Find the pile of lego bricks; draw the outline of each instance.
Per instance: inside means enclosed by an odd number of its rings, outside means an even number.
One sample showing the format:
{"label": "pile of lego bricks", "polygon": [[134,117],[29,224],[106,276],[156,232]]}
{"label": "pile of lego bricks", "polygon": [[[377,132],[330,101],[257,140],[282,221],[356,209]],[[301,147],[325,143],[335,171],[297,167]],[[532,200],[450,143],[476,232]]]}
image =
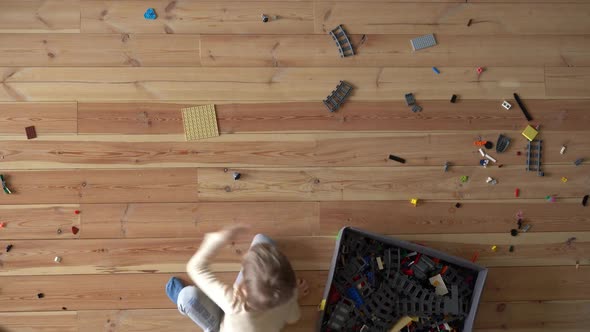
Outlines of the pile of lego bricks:
{"label": "pile of lego bricks", "polygon": [[[412,317],[412,323],[403,327],[403,331],[461,331],[470,306],[476,273],[415,252],[411,252],[351,233],[344,233],[342,238],[329,296],[326,302],[324,319],[321,326],[321,331],[329,332],[334,331],[389,331],[403,318]],[[432,283],[432,279],[440,281]]]}

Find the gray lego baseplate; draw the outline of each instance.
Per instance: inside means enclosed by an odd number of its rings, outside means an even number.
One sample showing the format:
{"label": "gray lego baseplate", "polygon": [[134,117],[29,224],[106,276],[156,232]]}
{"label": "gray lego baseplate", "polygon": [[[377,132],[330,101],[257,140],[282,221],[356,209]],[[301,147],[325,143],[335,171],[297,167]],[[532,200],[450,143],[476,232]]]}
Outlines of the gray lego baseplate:
{"label": "gray lego baseplate", "polygon": [[430,34],[412,39],[411,40],[411,44],[413,48],[414,52],[415,51],[430,47],[437,45],[436,40],[434,36],[434,34]]}

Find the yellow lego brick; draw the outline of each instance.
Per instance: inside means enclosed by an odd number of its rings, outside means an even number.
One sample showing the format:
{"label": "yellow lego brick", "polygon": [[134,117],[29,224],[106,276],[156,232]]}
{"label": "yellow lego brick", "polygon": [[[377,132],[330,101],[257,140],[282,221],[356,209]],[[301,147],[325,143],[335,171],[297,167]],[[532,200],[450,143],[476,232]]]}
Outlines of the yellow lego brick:
{"label": "yellow lego brick", "polygon": [[410,201],[412,205],[417,206],[419,200],[416,198],[412,198]]}
{"label": "yellow lego brick", "polygon": [[528,125],[524,130],[522,133],[522,135],[526,137],[529,141],[533,141],[538,134],[538,131],[534,128],[532,126]]}
{"label": "yellow lego brick", "polygon": [[187,108],[181,110],[186,141],[219,136],[215,108],[214,104],[208,105],[198,106]]}

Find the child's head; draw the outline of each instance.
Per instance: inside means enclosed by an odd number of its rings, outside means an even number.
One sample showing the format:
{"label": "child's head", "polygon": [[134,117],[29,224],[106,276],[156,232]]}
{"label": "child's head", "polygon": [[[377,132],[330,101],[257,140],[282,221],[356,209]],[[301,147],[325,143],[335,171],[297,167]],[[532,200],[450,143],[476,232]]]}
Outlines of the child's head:
{"label": "child's head", "polygon": [[244,257],[242,264],[243,280],[240,286],[245,297],[245,301],[248,309],[254,311],[264,311],[285,303],[292,297],[296,287],[296,279],[295,274],[287,257],[278,250],[275,246],[268,244],[258,244],[251,247]]}

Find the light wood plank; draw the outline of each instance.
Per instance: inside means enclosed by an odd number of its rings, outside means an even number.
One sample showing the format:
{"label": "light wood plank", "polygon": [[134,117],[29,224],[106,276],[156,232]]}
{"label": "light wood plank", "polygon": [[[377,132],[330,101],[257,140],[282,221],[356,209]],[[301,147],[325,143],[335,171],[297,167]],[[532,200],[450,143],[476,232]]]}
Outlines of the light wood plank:
{"label": "light wood plank", "polygon": [[[6,224],[4,228],[0,230],[0,239],[53,239],[78,238],[80,235],[74,235],[71,231],[72,226],[80,227],[80,215],[76,215],[75,211],[79,209],[78,205],[0,205],[0,222],[5,222]],[[60,234],[58,230],[62,231]]]}
{"label": "light wood plank", "polygon": [[[352,134],[291,134],[277,140],[275,135],[243,135],[238,139],[231,138],[227,141],[223,139],[198,142],[154,142],[52,141],[3,141],[2,146],[12,152],[2,159],[4,167],[15,169],[29,169],[33,165],[39,165],[46,169],[61,168],[110,168],[185,167],[224,165],[231,164],[235,167],[262,166],[383,166],[387,167],[418,166],[442,166],[448,161],[457,166],[468,166],[476,164],[481,158],[474,143],[474,134],[441,133],[437,134],[403,133],[395,134]],[[571,133],[547,133],[542,136],[545,150],[559,152],[562,145],[567,143],[569,157],[556,153],[547,153],[543,159],[544,164],[572,165],[575,157],[590,154],[590,137],[587,132]],[[525,155],[517,156],[516,151],[525,151],[525,139],[520,132],[504,132],[513,139],[510,151],[502,154],[491,151],[501,165],[525,165]],[[387,158],[391,152],[406,159],[406,164],[395,163]],[[496,133],[480,136],[493,142],[497,140]],[[422,146],[417,152],[415,146]]]}
{"label": "light wood plank", "polygon": [[590,95],[590,67],[580,68],[570,68],[546,67],[546,77],[547,95],[552,96],[565,98],[582,96],[586,97]]}
{"label": "light wood plank", "polygon": [[[315,33],[324,33],[343,23],[345,24],[349,33],[356,34],[426,34],[433,33],[465,35],[493,35],[502,34],[525,35],[541,34],[554,35],[574,35],[587,34],[590,28],[590,23],[586,18],[590,12],[590,4],[551,3],[547,4],[525,4],[503,3],[494,4],[448,3],[434,4],[365,2],[362,6],[352,3],[320,1],[315,3]],[[467,27],[469,19],[473,20],[471,26]]]}
{"label": "light wood plank", "polygon": [[237,67],[333,67],[351,66],[356,67],[379,66],[417,66],[426,67],[435,65],[439,68],[446,66],[493,66],[515,67],[524,66],[590,66],[590,40],[588,36],[529,36],[525,38],[515,35],[495,35],[483,38],[479,35],[436,35],[438,46],[413,53],[409,40],[413,37],[406,35],[372,35],[349,35],[355,51],[355,56],[340,59],[334,41],[327,35],[292,35],[288,36],[270,35],[205,35],[201,37],[201,61],[204,66]]}
{"label": "light wood plank", "polygon": [[[514,199],[514,188],[520,188],[520,197],[542,200],[548,195],[556,195],[560,198],[580,198],[587,194],[585,187],[589,180],[587,165],[577,167],[569,166],[545,166],[545,177],[537,177],[536,173],[527,173],[522,166],[506,166],[502,168],[466,167],[453,167],[451,171],[444,173],[441,167],[399,167],[325,168],[280,169],[276,168],[260,169],[241,168],[233,169],[228,173],[218,168],[208,168],[200,169],[199,178],[199,199],[203,201],[215,201],[219,200],[238,201],[307,201],[324,200],[328,201],[371,200],[408,200],[413,197],[424,199]],[[242,173],[243,180],[234,181],[231,174],[234,170]],[[487,176],[499,180],[496,186],[486,183]],[[459,178],[464,175],[470,176],[469,182],[462,184]],[[561,175],[571,179],[565,184],[560,181]]]}
{"label": "light wood plank", "polygon": [[[42,311],[61,311],[63,306],[70,310],[109,310],[132,309],[172,309],[176,307],[168,298],[165,293],[165,283],[173,276],[179,277],[188,284],[188,275],[183,274],[107,275],[77,275],[0,277],[3,291],[0,295],[0,312]],[[299,304],[316,306],[320,302],[327,276],[327,271],[296,271],[297,276],[308,280],[310,288],[310,294],[301,300]],[[225,283],[232,284],[237,276],[237,272],[226,272],[215,274]],[[45,295],[43,299],[38,299],[37,294],[41,292]]]}
{"label": "light wood plank", "polygon": [[[159,18],[153,21],[144,19],[143,15],[146,5],[142,0],[126,0],[104,1],[84,0],[82,4],[81,17],[81,31],[87,33],[160,33],[164,34],[187,33],[202,33],[213,34],[220,33],[247,34],[251,33],[272,34],[302,34],[313,33],[313,6],[311,2],[228,2],[174,1],[164,0],[150,1],[150,7],[154,8]],[[280,17],[280,19],[264,24],[261,19],[262,13]]]}
{"label": "light wood plank", "polygon": [[82,211],[83,238],[139,238],[162,237],[185,237],[189,234],[200,234],[217,230],[221,227],[238,223],[249,225],[249,233],[261,233],[271,236],[311,236],[319,226],[319,204],[314,202],[254,203],[219,203],[155,203],[144,204],[140,203],[126,204],[85,204],[81,206]]}
{"label": "light wood plank", "polygon": [[[455,104],[444,101],[419,100],[425,113],[412,113],[403,102],[346,102],[338,112],[328,112],[322,102],[312,102],[245,104],[218,104],[216,108],[219,129],[221,133],[284,131],[387,131],[399,130],[403,131],[464,130],[522,130],[524,115],[517,109],[507,112],[502,110],[499,101],[475,100],[461,100]],[[79,133],[84,134],[110,133],[115,134],[183,134],[182,118],[179,109],[193,104],[157,103],[134,103],[79,103]],[[561,131],[588,131],[590,100],[537,100],[525,99],[524,102],[535,121],[542,124],[544,132],[556,130]]]}
{"label": "light wood plank", "polygon": [[79,332],[78,326],[79,324],[78,317],[78,313],[69,311],[53,311],[51,312],[22,312],[0,313],[0,323],[1,321],[0,331],[5,332]]}
{"label": "light wood plank", "polygon": [[76,33],[80,32],[80,0],[3,0],[0,15],[0,33],[37,33],[41,32],[46,33],[52,32],[65,33]]}
{"label": "light wood plank", "polygon": [[140,202],[189,202],[197,200],[197,169],[184,169],[130,170],[72,170],[50,171],[4,171],[5,178],[14,194],[3,196],[2,204],[36,204],[93,203]]}
{"label": "light wood plank", "polygon": [[381,234],[440,233],[507,233],[510,229],[515,228],[517,219],[516,215],[519,211],[523,212],[524,223],[530,223],[534,228],[534,232],[590,231],[590,217],[579,201],[569,203],[553,204],[525,202],[518,200],[495,202],[484,201],[478,202],[462,202],[459,208],[455,208],[456,201],[444,202],[425,201],[417,208],[410,210],[408,201],[372,201],[320,202],[320,235],[336,235],[340,228],[347,226],[351,226]]}
{"label": "light wood plank", "polygon": [[590,324],[590,305],[587,301],[573,302],[552,302],[538,301],[540,302],[504,303],[481,303],[478,309],[478,313],[475,322],[475,328],[479,331],[527,331],[581,331]]}
{"label": "light wood plank", "polygon": [[510,96],[516,90],[526,99],[545,98],[544,68],[526,67],[516,68],[500,67],[488,70],[478,81],[474,68],[445,68],[445,75],[435,75],[430,68],[245,68],[237,71],[233,68],[158,67],[154,68],[146,67],[122,68],[112,71],[107,68],[36,67],[32,68],[0,68],[6,78],[0,94],[0,101],[60,101],[67,100],[90,101],[157,100],[190,100],[211,101],[220,100],[244,102],[249,101],[321,101],[334,89],[340,80],[346,80],[356,87],[349,99],[356,100],[401,100],[408,91],[414,92],[418,101],[428,99],[448,99],[451,94],[461,91],[462,99],[502,99]]}
{"label": "light wood plank", "polygon": [[[62,102],[58,103],[0,103],[0,131],[4,134],[18,134],[26,137],[24,128],[30,126],[35,126],[38,135],[61,133],[71,133],[73,134],[77,132],[77,104],[74,102]],[[0,39],[2,38],[2,34],[0,34]]]}
{"label": "light wood plank", "polygon": [[0,66],[129,66],[133,67],[144,66],[200,66],[199,47],[199,35],[169,35],[129,34],[116,34],[0,34]]}
{"label": "light wood plank", "polygon": [[[200,245],[202,234],[192,231],[184,235],[194,238],[121,239],[79,240],[39,240],[31,241],[21,240],[5,241],[13,245],[13,249],[3,257],[2,276],[30,275],[142,273],[179,273],[185,271],[187,262]],[[509,227],[504,234],[475,233],[461,234],[415,234],[397,235],[398,238],[418,243],[466,259],[471,259],[475,252],[479,253],[478,263],[487,266],[550,266],[569,265],[574,266],[577,260],[582,265],[590,265],[587,253],[590,248],[590,232],[540,233],[531,232],[514,237],[509,237]],[[294,268],[298,270],[325,270],[329,268],[336,239],[336,234],[326,237],[275,237],[278,246],[289,258]],[[211,268],[216,271],[236,271],[240,269],[242,256],[248,249],[254,233],[249,232],[219,251]],[[575,243],[569,245],[564,244],[569,237],[576,237]],[[63,259],[58,265],[52,260],[57,256]],[[515,252],[508,252],[509,245],[515,245]],[[499,246],[496,253],[490,249],[493,244]]]}

